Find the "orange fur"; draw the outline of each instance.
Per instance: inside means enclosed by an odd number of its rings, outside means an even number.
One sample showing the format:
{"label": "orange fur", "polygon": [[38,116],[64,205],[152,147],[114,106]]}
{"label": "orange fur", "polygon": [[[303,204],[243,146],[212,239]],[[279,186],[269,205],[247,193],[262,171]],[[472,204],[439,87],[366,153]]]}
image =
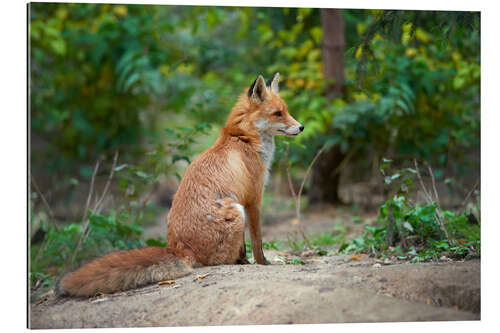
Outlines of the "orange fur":
{"label": "orange fur", "polygon": [[278,75],[274,75],[273,83],[267,87],[261,75],[253,84],[250,91],[240,95],[215,143],[188,166],[173,200],[171,209],[168,215],[167,249],[153,247],[110,253],[65,276],[61,281],[60,288],[65,293],[80,296],[89,296],[99,292],[113,292],[187,274],[193,265],[211,265],[244,263],[246,259],[244,236],[245,223],[248,218],[254,256],[258,264],[267,264],[262,248],[260,209],[267,173],[274,148],[273,136],[277,134],[296,135],[304,128],[289,115],[286,104],[277,93]]}

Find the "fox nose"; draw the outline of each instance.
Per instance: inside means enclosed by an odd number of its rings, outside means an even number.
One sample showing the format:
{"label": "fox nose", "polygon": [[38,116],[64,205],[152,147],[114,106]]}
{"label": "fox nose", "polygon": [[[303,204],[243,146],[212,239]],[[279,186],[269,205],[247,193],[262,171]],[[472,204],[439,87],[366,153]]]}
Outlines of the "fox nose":
{"label": "fox nose", "polygon": [[302,124],[299,128],[300,131],[302,132],[304,130],[304,126]]}

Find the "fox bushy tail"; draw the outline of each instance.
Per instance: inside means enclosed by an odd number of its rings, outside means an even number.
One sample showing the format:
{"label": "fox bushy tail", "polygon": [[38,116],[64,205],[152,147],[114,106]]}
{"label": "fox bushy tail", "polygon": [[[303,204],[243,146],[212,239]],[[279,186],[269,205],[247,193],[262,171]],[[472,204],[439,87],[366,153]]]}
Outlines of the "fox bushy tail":
{"label": "fox bushy tail", "polygon": [[97,292],[110,293],[135,288],[160,281],[173,279],[188,275],[192,272],[194,261],[181,250],[171,248],[155,247],[145,247],[136,249],[111,252],[88,263],[73,272],[69,273],[62,278],[58,286],[58,292],[63,295],[80,296],[94,296]]}

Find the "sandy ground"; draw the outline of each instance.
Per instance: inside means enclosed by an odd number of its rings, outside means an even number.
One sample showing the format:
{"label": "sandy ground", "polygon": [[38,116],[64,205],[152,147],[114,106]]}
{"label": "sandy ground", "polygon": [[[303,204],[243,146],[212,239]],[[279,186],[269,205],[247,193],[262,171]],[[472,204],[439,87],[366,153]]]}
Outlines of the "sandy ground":
{"label": "sandy ground", "polygon": [[[480,320],[480,261],[476,259],[462,262],[451,261],[415,264],[399,261],[395,261],[385,264],[367,256],[353,262],[348,255],[321,256],[305,252],[298,254],[305,264],[284,264],[279,257],[296,257],[287,253],[266,250],[266,257],[273,265],[234,265],[198,268],[192,275],[176,280],[174,284],[153,285],[140,289],[86,299],[58,298],[51,294],[30,304],[30,328],[148,327],[157,326],[230,325],[370,322],[469,320]],[[323,210],[303,215],[307,234],[331,230],[336,219],[351,220],[337,212]],[[264,227],[264,240],[283,239],[289,231],[293,215],[282,214],[281,216],[267,216]],[[157,236],[166,233],[161,217],[157,225],[151,226],[146,236]],[[346,226],[352,236],[362,233],[362,225],[354,223]]]}

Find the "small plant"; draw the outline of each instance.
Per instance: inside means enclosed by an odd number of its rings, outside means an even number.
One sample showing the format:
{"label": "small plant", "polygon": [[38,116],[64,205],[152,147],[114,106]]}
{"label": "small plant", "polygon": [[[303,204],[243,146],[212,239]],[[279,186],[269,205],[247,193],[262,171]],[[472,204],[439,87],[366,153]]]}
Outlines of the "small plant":
{"label": "small plant", "polygon": [[342,243],[338,251],[339,253],[362,252],[364,253],[369,252],[375,254],[379,253],[380,251],[384,250],[388,247],[385,242],[386,228],[385,226],[375,227],[367,225],[365,227],[366,230],[361,237],[353,239],[350,243]]}

